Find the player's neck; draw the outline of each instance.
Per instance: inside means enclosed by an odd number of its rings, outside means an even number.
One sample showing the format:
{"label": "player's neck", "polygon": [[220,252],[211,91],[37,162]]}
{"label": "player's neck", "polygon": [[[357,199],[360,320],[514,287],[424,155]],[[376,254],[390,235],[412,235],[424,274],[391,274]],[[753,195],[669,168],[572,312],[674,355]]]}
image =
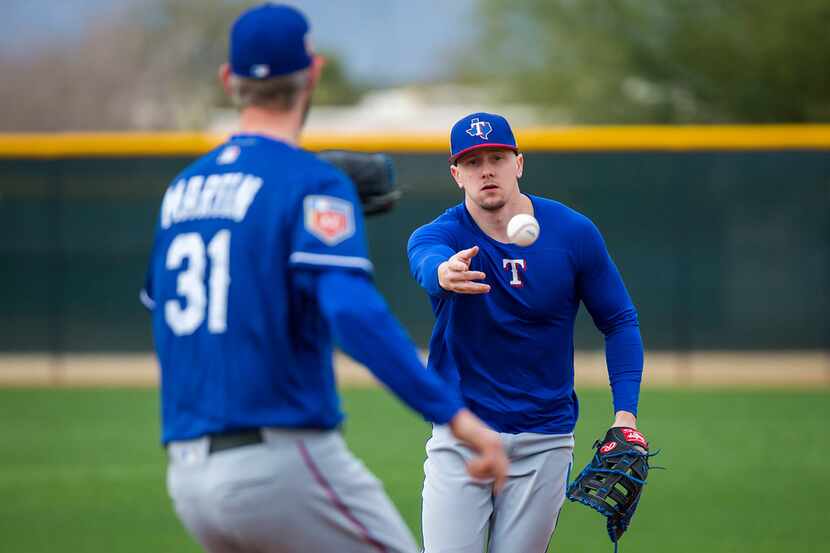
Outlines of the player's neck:
{"label": "player's neck", "polygon": [[239,125],[241,133],[263,135],[294,145],[298,144],[302,125],[302,114],[297,110],[286,112],[278,112],[253,106],[242,110],[240,114]]}
{"label": "player's neck", "polygon": [[468,197],[465,197],[465,206],[475,222],[484,233],[495,240],[505,243],[511,242],[507,235],[507,224],[512,217],[520,213],[534,214],[533,205],[529,197],[517,190],[514,196],[501,208],[497,210],[486,210],[479,206]]}

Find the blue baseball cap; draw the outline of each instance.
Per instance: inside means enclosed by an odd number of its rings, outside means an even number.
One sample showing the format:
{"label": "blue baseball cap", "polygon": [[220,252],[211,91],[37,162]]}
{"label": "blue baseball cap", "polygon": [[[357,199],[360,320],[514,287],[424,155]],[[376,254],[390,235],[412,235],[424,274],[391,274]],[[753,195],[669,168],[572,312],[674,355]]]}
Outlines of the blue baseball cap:
{"label": "blue baseball cap", "polygon": [[230,28],[229,61],[232,73],[241,77],[260,80],[295,72],[309,67],[313,61],[305,38],[310,26],[303,14],[295,8],[286,5],[266,3],[252,8],[242,13]]}
{"label": "blue baseball cap", "polygon": [[482,112],[478,112],[466,116],[459,120],[452,128],[450,135],[450,146],[451,154],[449,159],[450,163],[455,163],[462,156],[472,151],[483,148],[503,148],[518,152],[518,147],[509,123],[503,116]]}

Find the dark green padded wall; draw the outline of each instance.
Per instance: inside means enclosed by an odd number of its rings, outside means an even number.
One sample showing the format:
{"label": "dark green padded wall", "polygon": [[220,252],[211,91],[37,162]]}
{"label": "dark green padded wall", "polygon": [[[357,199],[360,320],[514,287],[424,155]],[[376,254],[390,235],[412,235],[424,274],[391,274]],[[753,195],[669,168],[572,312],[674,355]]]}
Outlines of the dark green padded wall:
{"label": "dark green padded wall", "polygon": [[[522,189],[561,201],[590,216],[601,229],[640,312],[644,340],[650,349],[683,350],[712,349],[830,349],[830,151],[754,151],[750,152],[601,152],[583,153],[529,152]],[[190,159],[169,157],[58,159],[53,161],[0,159],[0,351],[124,351],[148,349],[152,346],[147,316],[137,299],[152,238],[153,221],[165,185]],[[426,297],[409,277],[404,245],[410,232],[462,198],[449,176],[444,154],[394,155],[400,181],[407,194],[395,212],[369,220],[367,227],[377,282],[393,309],[421,345],[428,342],[432,319]],[[578,323],[577,348],[602,348],[602,339],[583,312]]]}

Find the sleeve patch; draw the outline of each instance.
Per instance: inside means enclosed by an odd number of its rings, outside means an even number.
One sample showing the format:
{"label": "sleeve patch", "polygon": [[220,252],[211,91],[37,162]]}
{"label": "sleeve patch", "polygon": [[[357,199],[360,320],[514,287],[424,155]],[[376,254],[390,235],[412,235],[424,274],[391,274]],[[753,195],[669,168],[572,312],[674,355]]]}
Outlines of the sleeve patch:
{"label": "sleeve patch", "polygon": [[351,203],[340,198],[324,195],[307,195],[304,200],[304,225],[307,231],[328,246],[334,246],[355,234],[355,225],[353,207]]}

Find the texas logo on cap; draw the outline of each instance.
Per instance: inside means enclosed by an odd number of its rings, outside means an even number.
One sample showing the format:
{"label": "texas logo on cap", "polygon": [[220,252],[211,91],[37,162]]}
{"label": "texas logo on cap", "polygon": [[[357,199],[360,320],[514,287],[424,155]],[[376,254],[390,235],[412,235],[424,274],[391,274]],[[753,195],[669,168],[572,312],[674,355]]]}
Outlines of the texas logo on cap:
{"label": "texas logo on cap", "polygon": [[488,139],[488,135],[492,132],[492,125],[487,121],[480,121],[479,118],[472,119],[470,128],[466,132],[471,136],[476,137],[476,136],[486,140]]}
{"label": "texas logo on cap", "polygon": [[509,149],[518,153],[518,147],[511,128],[506,119],[500,115],[482,112],[477,112],[460,119],[452,128],[450,135],[450,146],[451,154],[449,159],[450,163],[454,163],[463,155],[480,148],[500,148]]}

